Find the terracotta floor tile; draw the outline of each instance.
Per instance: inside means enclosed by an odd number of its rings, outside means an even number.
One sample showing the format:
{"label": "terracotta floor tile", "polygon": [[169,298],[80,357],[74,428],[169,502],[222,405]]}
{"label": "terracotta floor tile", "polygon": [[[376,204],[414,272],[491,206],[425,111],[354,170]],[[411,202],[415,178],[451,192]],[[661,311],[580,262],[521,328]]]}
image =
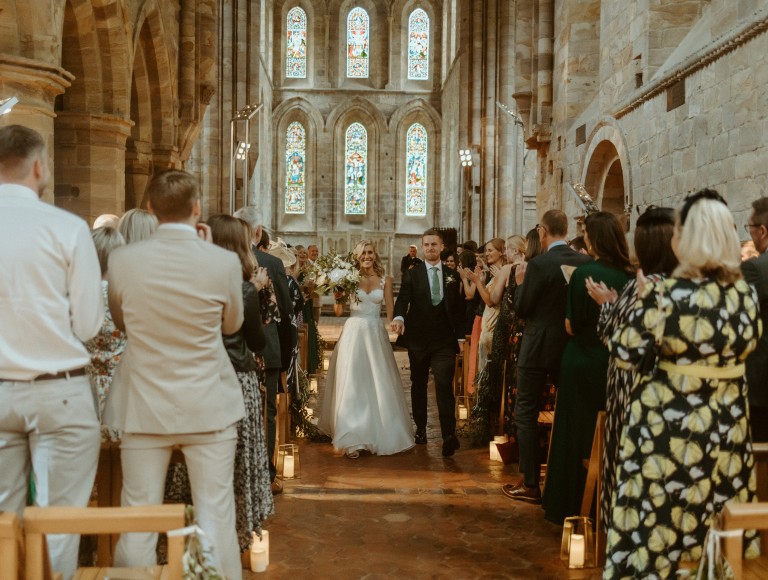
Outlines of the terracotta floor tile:
{"label": "terracotta floor tile", "polygon": [[[501,494],[501,485],[516,478],[516,467],[489,462],[487,448],[470,448],[465,440],[452,459],[443,459],[434,395],[430,393],[428,444],[392,457],[377,457],[365,454],[355,462],[336,454],[331,445],[299,441],[302,472],[301,479],[285,482],[285,494],[276,497],[276,514],[264,524],[270,532],[270,566],[266,574],[244,573],[245,580],[323,578],[334,580],[411,578],[418,579],[598,579],[600,570],[567,570],[559,558],[561,528],[545,521],[540,507],[511,501]],[[405,352],[396,353],[408,401],[410,384]],[[337,328],[337,320],[331,320],[331,326]]]}

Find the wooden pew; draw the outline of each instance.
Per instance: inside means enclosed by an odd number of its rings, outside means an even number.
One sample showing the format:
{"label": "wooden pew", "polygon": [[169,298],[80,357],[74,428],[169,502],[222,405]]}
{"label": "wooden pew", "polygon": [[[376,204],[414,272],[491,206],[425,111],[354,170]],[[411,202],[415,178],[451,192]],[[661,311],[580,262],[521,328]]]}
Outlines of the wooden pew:
{"label": "wooden pew", "polygon": [[768,443],[753,443],[753,452],[755,459],[755,465],[757,481],[757,496],[760,502],[768,502]]}
{"label": "wooden pew", "polygon": [[15,512],[5,512],[0,514],[0,577],[10,580],[21,580],[24,576],[23,571],[24,545],[22,532]]}
{"label": "wooden pew", "polygon": [[768,556],[766,552],[768,545],[766,536],[768,532],[768,502],[752,503],[741,503],[729,502],[725,507],[722,514],[722,527],[724,531],[739,530],[761,530],[762,542],[761,557],[756,559],[743,560],[743,540],[741,536],[723,539],[723,550],[726,558],[733,568],[735,580],[755,580],[768,578]]}
{"label": "wooden pew", "polygon": [[[164,532],[185,527],[185,506],[181,504],[129,507],[122,508],[29,507],[24,510],[24,528],[26,544],[26,580],[44,580],[52,576],[47,564],[46,534],[106,534],[132,532]],[[184,536],[168,537],[168,565],[164,567],[154,567],[150,569],[156,578],[167,580],[182,580],[182,559],[184,548]],[[119,569],[109,568],[96,569],[89,568],[79,570],[74,579],[114,577],[127,577]]]}

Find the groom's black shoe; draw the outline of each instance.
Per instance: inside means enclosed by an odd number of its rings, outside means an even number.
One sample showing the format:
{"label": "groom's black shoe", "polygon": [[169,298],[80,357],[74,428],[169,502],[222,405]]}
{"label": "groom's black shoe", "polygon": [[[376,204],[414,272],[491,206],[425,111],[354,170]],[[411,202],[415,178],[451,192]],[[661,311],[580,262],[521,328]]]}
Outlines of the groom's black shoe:
{"label": "groom's black shoe", "polygon": [[418,444],[426,444],[427,442],[426,429],[422,428],[417,428],[415,434],[415,443]]}
{"label": "groom's black shoe", "polygon": [[447,457],[453,456],[455,451],[460,448],[460,443],[455,435],[450,435],[444,439],[442,449],[442,456]]}

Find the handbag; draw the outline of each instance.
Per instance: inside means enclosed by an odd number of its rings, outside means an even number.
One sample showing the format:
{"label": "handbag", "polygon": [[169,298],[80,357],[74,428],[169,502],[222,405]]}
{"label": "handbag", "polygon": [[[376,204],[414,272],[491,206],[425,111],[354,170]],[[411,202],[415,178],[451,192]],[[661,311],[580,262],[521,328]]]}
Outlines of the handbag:
{"label": "handbag", "polygon": [[661,354],[662,341],[666,322],[666,316],[663,303],[663,285],[660,284],[656,293],[657,310],[661,313],[652,331],[644,331],[641,336],[649,341],[645,352],[637,364],[637,371],[643,376],[649,376],[654,374],[657,370]]}

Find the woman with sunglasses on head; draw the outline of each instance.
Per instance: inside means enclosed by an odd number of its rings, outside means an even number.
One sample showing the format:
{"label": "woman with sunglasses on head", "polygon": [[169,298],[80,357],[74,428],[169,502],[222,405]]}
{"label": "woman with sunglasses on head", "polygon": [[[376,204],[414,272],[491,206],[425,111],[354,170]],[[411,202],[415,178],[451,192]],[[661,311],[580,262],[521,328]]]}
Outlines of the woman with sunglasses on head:
{"label": "woman with sunglasses on head", "polygon": [[[692,567],[703,557],[705,537],[713,518],[727,501],[751,502],[755,494],[755,474],[747,417],[744,361],[756,345],[761,329],[755,292],[741,277],[739,243],[732,216],[720,194],[706,188],[686,198],[677,215],[671,245],[680,263],[669,279],[653,281],[638,274],[638,297],[624,324],[618,328],[609,342],[612,355],[638,367],[635,385],[630,394],[626,423],[621,434],[616,487],[612,495],[613,513],[607,533],[607,556],[603,577],[611,579],[629,577],[674,577],[679,567]],[[747,556],[757,553],[759,541],[755,532],[747,532],[744,543]],[[647,352],[658,352],[658,358],[643,358]]]}

